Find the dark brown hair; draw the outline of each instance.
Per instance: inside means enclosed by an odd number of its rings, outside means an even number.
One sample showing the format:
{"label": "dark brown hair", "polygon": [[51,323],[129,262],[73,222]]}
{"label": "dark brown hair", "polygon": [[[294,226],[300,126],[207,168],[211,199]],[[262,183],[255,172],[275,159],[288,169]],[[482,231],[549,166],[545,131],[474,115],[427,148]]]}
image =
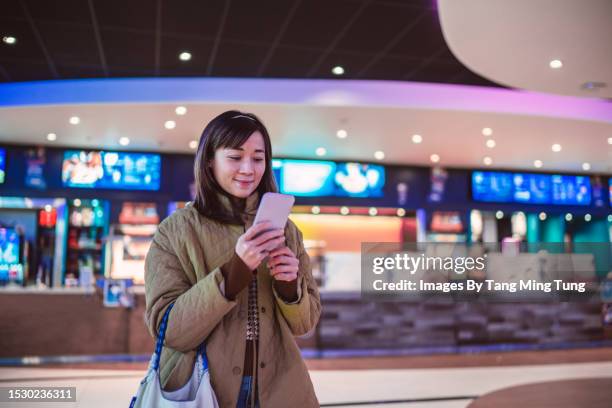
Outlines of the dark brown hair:
{"label": "dark brown hair", "polygon": [[[243,224],[244,222],[241,216],[243,214],[246,200],[235,197],[228,193],[217,183],[210,165],[217,150],[221,148],[237,148],[243,145],[254,132],[260,132],[263,137],[265,148],[265,170],[261,180],[256,190],[259,194],[259,199],[267,192],[276,192],[277,188],[272,169],[272,149],[269,135],[267,130],[261,121],[254,114],[231,110],[219,115],[209,122],[203,131],[199,143],[194,163],[194,169],[196,193],[194,204],[199,213],[222,223]],[[225,195],[231,203],[231,213],[224,207],[219,199],[219,194]]]}

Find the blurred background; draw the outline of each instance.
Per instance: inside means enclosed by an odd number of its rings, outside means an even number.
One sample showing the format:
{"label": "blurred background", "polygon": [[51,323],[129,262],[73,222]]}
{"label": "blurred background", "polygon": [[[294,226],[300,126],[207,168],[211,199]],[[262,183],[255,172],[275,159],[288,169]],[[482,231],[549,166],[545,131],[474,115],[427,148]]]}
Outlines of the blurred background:
{"label": "blurred background", "polygon": [[[297,197],[291,218],[301,228],[322,298],[323,313],[316,329],[298,339],[322,406],[490,407],[495,406],[608,406],[612,398],[612,99],[612,3],[605,0],[512,2],[497,0],[264,0],[127,0],[6,0],[0,7],[0,304],[0,382],[4,385],[77,385],[78,401],[57,406],[115,406],[128,403],[144,373],[155,342],[144,329],[144,259],[159,222],[193,199],[193,160],[200,134],[209,120],[225,110],[237,109],[258,115],[270,131],[274,154],[273,169],[280,191]],[[542,278],[542,273],[571,273],[571,281],[588,283],[590,301],[488,302],[440,301],[436,299],[373,301],[361,297],[360,255],[362,242],[485,244],[490,256],[505,265],[495,279]],[[527,244],[555,244],[554,250],[535,250]],[[488,278],[468,270],[467,277]]]}

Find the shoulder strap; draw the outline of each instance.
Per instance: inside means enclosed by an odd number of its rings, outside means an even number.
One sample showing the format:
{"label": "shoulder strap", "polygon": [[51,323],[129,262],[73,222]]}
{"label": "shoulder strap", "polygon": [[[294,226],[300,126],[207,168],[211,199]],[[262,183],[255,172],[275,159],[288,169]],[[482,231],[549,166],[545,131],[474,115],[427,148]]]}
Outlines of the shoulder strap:
{"label": "shoulder strap", "polygon": [[[159,330],[154,354],[153,369],[157,370],[159,368],[159,364],[161,355],[161,351],[164,343],[168,320],[170,312],[174,305],[172,302],[167,308],[164,314]],[[198,348],[198,352],[202,357],[202,371],[208,370],[208,362],[206,352],[206,346],[205,341],[200,344]]]}
{"label": "shoulder strap", "polygon": [[167,325],[169,314],[171,310],[175,303],[171,303],[167,308],[164,314],[159,330],[156,345],[154,356],[153,369],[157,370],[159,366],[159,362],[162,348],[164,342]]}

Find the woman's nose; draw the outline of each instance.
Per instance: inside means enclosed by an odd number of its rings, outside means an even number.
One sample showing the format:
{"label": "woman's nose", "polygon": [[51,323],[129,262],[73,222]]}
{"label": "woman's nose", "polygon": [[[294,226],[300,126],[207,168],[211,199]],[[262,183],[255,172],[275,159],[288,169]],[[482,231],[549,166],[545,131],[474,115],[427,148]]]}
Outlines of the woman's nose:
{"label": "woman's nose", "polygon": [[253,171],[253,167],[249,160],[245,160],[241,163],[240,170],[243,173],[252,173]]}

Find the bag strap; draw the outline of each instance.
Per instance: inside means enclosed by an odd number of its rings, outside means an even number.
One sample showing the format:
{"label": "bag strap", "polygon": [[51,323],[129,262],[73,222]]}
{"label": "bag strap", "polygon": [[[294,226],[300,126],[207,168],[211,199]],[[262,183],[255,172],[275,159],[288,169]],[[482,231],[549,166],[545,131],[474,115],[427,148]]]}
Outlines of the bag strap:
{"label": "bag strap", "polygon": [[202,367],[203,371],[206,371],[208,368],[208,363],[206,351],[206,345],[205,341],[203,342],[202,342],[198,349],[198,353],[201,355],[202,359]]}
{"label": "bag strap", "polygon": [[175,303],[171,303],[167,308],[164,314],[159,330],[155,349],[153,365],[153,369],[157,370],[159,366],[159,362],[162,348],[164,342],[167,325],[169,314]]}
{"label": "bag strap", "polygon": [[[154,356],[153,364],[152,368],[156,371],[159,367],[159,364],[161,355],[161,351],[164,343],[168,320],[170,312],[174,305],[173,301],[167,308],[165,312],[159,329]],[[208,369],[208,362],[206,352],[206,345],[204,340],[198,347],[198,352],[202,357],[202,370],[205,371]]]}

